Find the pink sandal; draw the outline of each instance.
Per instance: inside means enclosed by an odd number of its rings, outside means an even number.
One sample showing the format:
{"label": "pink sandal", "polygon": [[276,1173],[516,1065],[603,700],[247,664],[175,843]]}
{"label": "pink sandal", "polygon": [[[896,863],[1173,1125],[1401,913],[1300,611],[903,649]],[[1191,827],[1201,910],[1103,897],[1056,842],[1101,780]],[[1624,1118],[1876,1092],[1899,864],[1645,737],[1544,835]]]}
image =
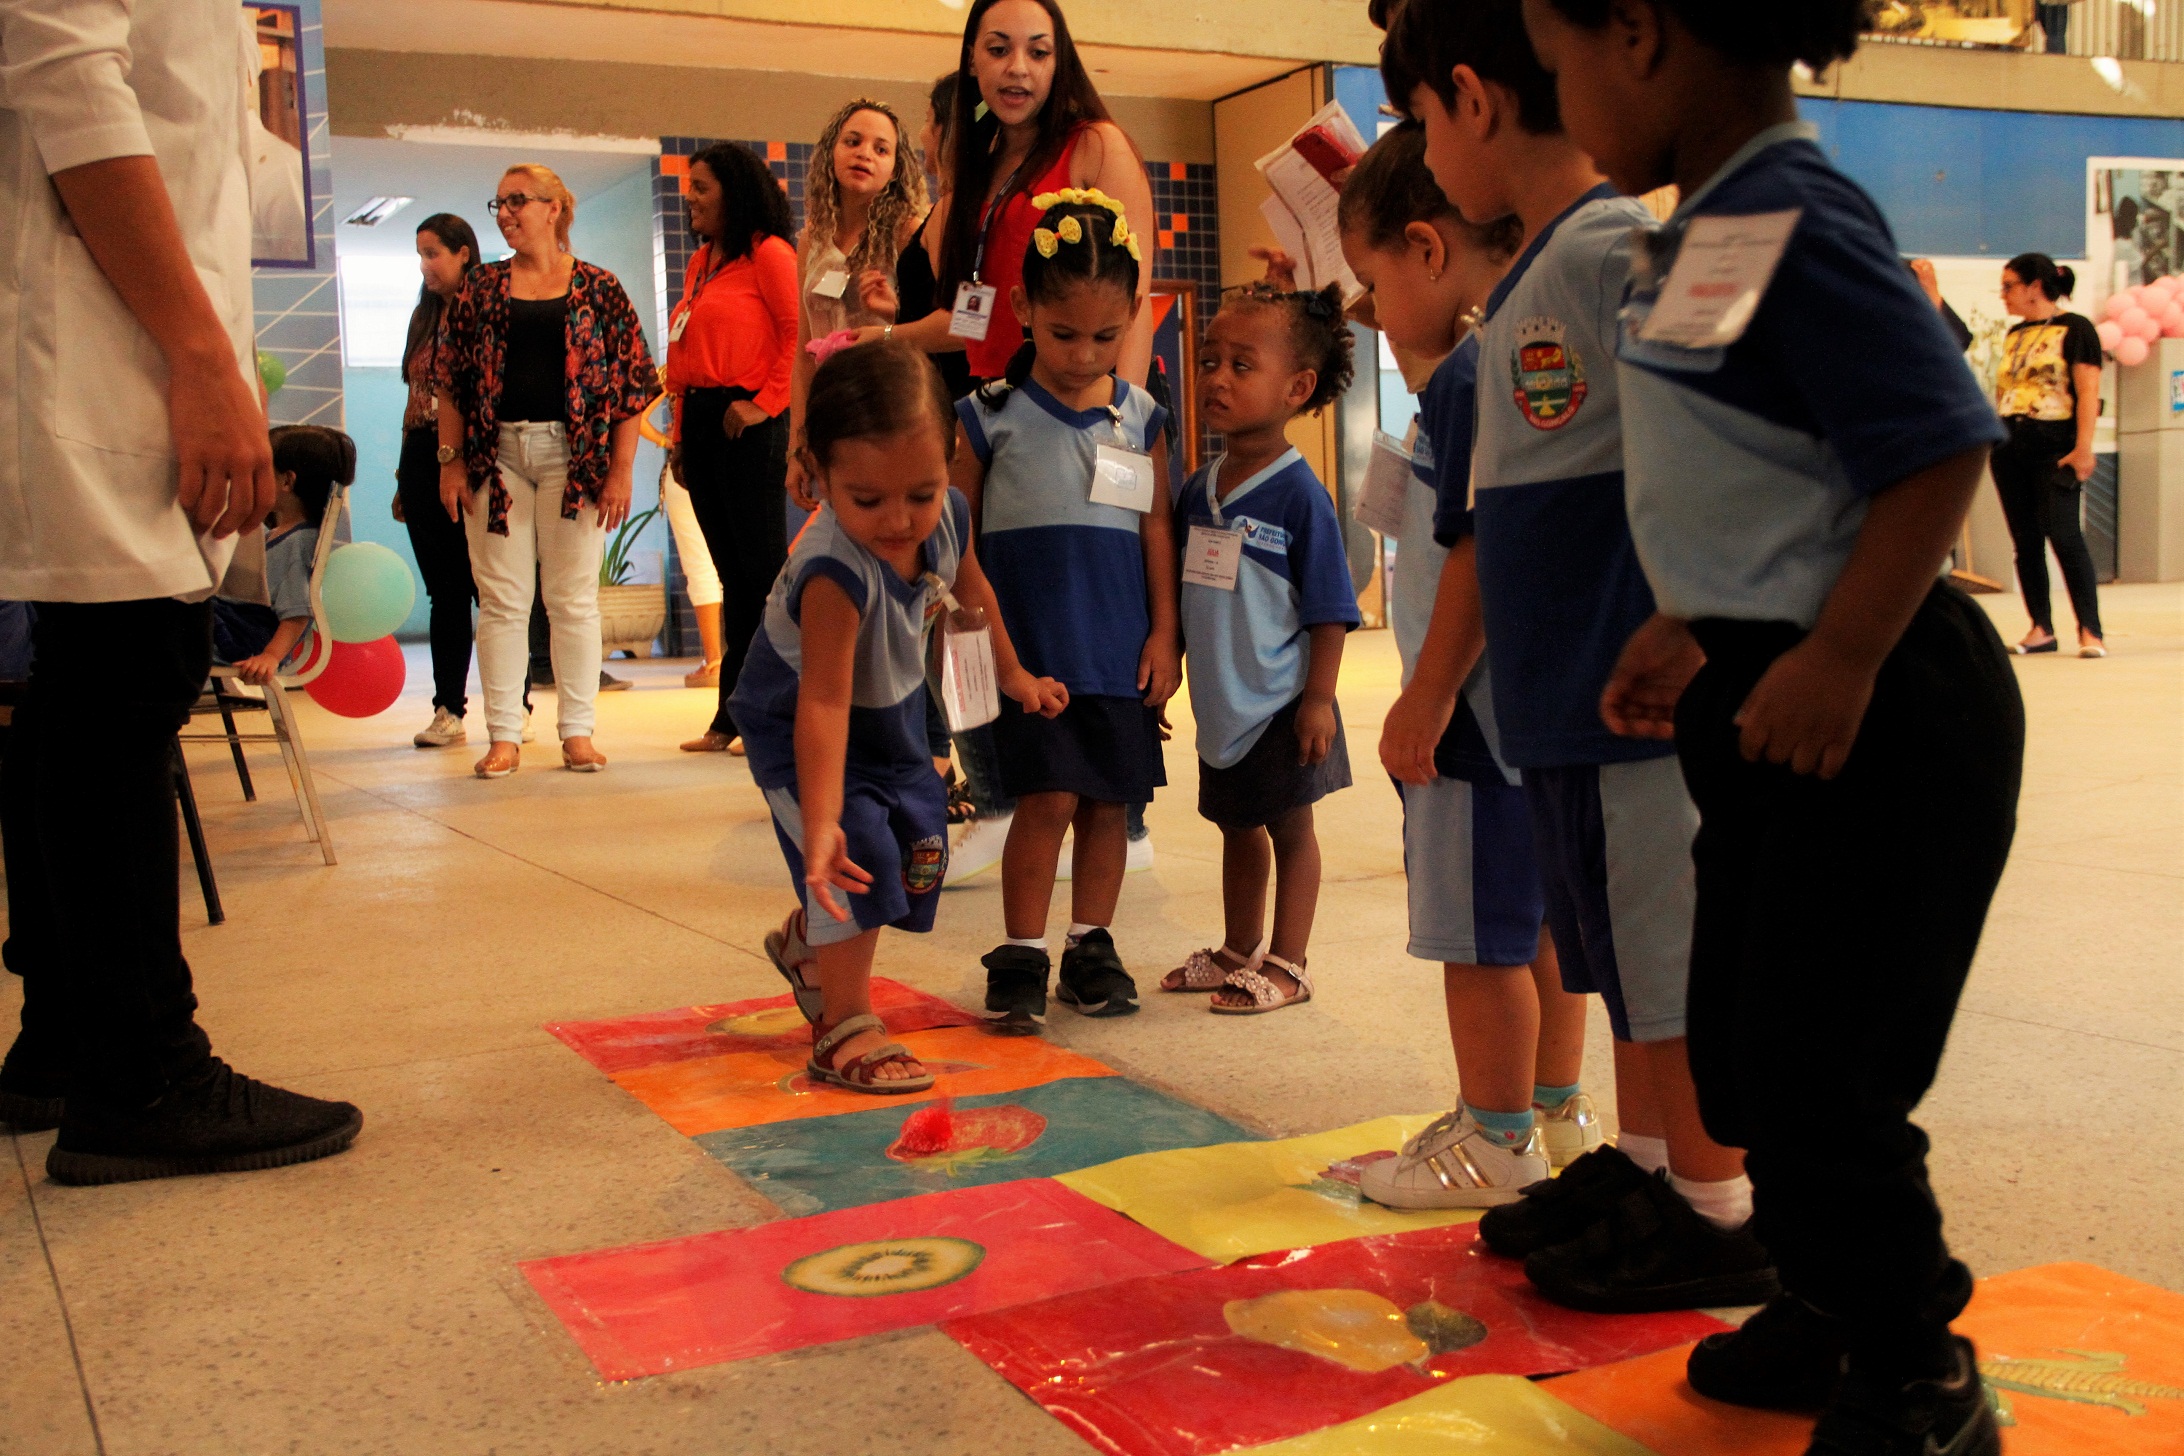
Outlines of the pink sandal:
{"label": "pink sandal", "polygon": [[1257,1015],[1309,1002],[1313,994],[1312,983],[1301,962],[1293,964],[1270,953],[1260,958],[1262,963],[1284,971],[1296,980],[1298,989],[1285,995],[1272,981],[1253,966],[1230,972],[1223,983],[1225,988],[1245,993],[1253,999],[1250,1006],[1225,1005],[1217,1001],[1209,1002],[1209,1010],[1216,1014],[1239,1015]]}
{"label": "pink sandal", "polygon": [[1209,947],[1192,951],[1183,963],[1163,977],[1159,985],[1160,991],[1171,993],[1207,993],[1218,989],[1225,984],[1233,969],[1256,970],[1263,957],[1263,950],[1246,958],[1243,967],[1231,968],[1215,958],[1222,953],[1237,954],[1224,944],[1219,950]]}

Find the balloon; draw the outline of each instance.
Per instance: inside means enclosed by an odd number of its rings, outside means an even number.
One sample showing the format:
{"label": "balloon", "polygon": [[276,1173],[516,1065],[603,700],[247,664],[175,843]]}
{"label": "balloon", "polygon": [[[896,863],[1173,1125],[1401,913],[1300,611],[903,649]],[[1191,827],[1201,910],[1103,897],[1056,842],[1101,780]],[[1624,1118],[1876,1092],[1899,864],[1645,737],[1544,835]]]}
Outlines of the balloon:
{"label": "balloon", "polygon": [[275,394],[285,385],[286,367],[279,358],[262,350],[257,353],[257,366],[259,377],[267,395]]}
{"label": "balloon", "polygon": [[2133,336],[2124,338],[2117,348],[2116,357],[2119,363],[2126,366],[2134,366],[2144,363],[2150,352],[2150,345],[2141,338]]}
{"label": "balloon", "polygon": [[368,643],[334,642],[326,669],[305,688],[311,697],[325,710],[343,717],[368,718],[384,711],[398,699],[406,679],[406,666],[400,647],[390,635]]}
{"label": "balloon", "polygon": [[2103,348],[2112,354],[2124,336],[2122,329],[2113,319],[2107,319],[2096,325],[2096,331],[2100,338]]}
{"label": "balloon", "polygon": [[2173,276],[2165,276],[2144,286],[2142,296],[2151,295],[2158,295],[2164,300],[2173,298],[2181,285],[2179,279]]}
{"label": "balloon", "polygon": [[2128,336],[2150,342],[2159,336],[2160,325],[2145,309],[2135,308],[2120,320],[2124,333]]}
{"label": "balloon", "polygon": [[408,567],[396,552],[378,543],[356,542],[338,547],[329,558],[321,580],[321,593],[328,629],[338,643],[368,643],[390,635],[406,620],[415,600],[415,586]]}
{"label": "balloon", "polygon": [[2103,307],[2103,315],[2105,319],[2113,321],[2118,320],[2134,305],[2130,291],[2123,290],[2111,294],[2106,300]]}
{"label": "balloon", "polygon": [[2171,338],[2184,337],[2184,305],[2173,301],[2159,318],[2162,336]]}

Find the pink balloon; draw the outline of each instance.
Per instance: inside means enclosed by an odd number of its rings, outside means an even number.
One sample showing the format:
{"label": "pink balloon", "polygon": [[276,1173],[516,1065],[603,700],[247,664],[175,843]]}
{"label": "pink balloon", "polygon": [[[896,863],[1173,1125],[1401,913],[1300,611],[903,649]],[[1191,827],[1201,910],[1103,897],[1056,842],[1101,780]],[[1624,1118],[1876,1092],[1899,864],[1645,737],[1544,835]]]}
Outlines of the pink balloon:
{"label": "pink balloon", "polygon": [[2184,281],[2174,276],[2165,276],[2145,285],[2145,293],[2157,294],[2164,298],[2173,298],[2180,288],[2184,286]]}
{"label": "pink balloon", "polygon": [[2160,336],[2160,323],[2144,309],[2135,308],[2120,320],[2124,333],[2128,336],[2149,342]]}
{"label": "pink balloon", "polygon": [[2111,294],[2106,300],[2102,309],[2104,318],[2111,321],[2118,320],[2134,305],[2130,290],[2123,290]]}
{"label": "pink balloon", "polygon": [[2184,307],[2172,305],[2163,315],[2160,321],[2163,338],[2184,338]]}
{"label": "pink balloon", "polygon": [[2116,357],[2119,363],[2125,366],[2135,366],[2145,362],[2150,352],[2150,346],[2144,339],[2133,336],[2124,338],[2116,350]]}
{"label": "pink balloon", "polygon": [[333,643],[327,668],[305,689],[319,705],[335,715],[354,718],[368,718],[383,712],[398,699],[406,679],[406,665],[399,645],[391,635],[370,643]]}
{"label": "pink balloon", "polygon": [[2095,327],[2104,348],[2113,353],[2124,336],[2122,329],[2113,319],[2105,319]]}

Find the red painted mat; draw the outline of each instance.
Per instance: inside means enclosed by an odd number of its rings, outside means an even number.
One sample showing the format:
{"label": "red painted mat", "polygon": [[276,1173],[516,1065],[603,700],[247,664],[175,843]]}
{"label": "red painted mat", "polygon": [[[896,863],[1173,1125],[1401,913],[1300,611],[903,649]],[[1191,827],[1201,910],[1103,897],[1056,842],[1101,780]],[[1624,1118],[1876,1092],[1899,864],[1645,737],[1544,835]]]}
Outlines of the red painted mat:
{"label": "red painted mat", "polygon": [[942,1192],[752,1227],[627,1248],[531,1261],[519,1267],[605,1379],[625,1380],[923,1325],[1145,1276],[1200,1267],[1207,1261],[1050,1180],[1036,1179]]}
{"label": "red painted mat", "polygon": [[1091,1444],[1119,1456],[1203,1456],[1292,1437],[1374,1412],[1457,1376],[1485,1373],[1535,1375],[1625,1360],[1724,1328],[1718,1321],[1694,1313],[1627,1317],[1585,1315],[1555,1307],[1532,1292],[1517,1261],[1496,1258],[1475,1244],[1476,1226],[1467,1224],[1256,1256],[1232,1265],[1108,1286],[951,1321],[942,1328]]}
{"label": "red painted mat", "polygon": [[[690,1007],[605,1020],[547,1023],[545,1029],[603,1072],[613,1074],[692,1059],[791,1049],[808,1052],[811,1034],[789,995],[722,1004]],[[945,1001],[889,979],[876,977],[871,984],[873,1004],[893,1034],[947,1027],[976,1026],[980,1020]]]}

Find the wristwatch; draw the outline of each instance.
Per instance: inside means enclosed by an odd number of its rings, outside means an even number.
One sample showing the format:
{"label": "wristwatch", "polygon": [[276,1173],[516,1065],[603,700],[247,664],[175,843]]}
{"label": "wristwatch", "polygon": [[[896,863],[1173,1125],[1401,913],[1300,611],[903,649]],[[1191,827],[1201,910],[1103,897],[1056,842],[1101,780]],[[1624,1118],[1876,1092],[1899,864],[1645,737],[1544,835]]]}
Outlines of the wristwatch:
{"label": "wristwatch", "polygon": [[458,450],[454,447],[443,443],[437,447],[436,457],[439,464],[444,465],[454,462],[458,457]]}

